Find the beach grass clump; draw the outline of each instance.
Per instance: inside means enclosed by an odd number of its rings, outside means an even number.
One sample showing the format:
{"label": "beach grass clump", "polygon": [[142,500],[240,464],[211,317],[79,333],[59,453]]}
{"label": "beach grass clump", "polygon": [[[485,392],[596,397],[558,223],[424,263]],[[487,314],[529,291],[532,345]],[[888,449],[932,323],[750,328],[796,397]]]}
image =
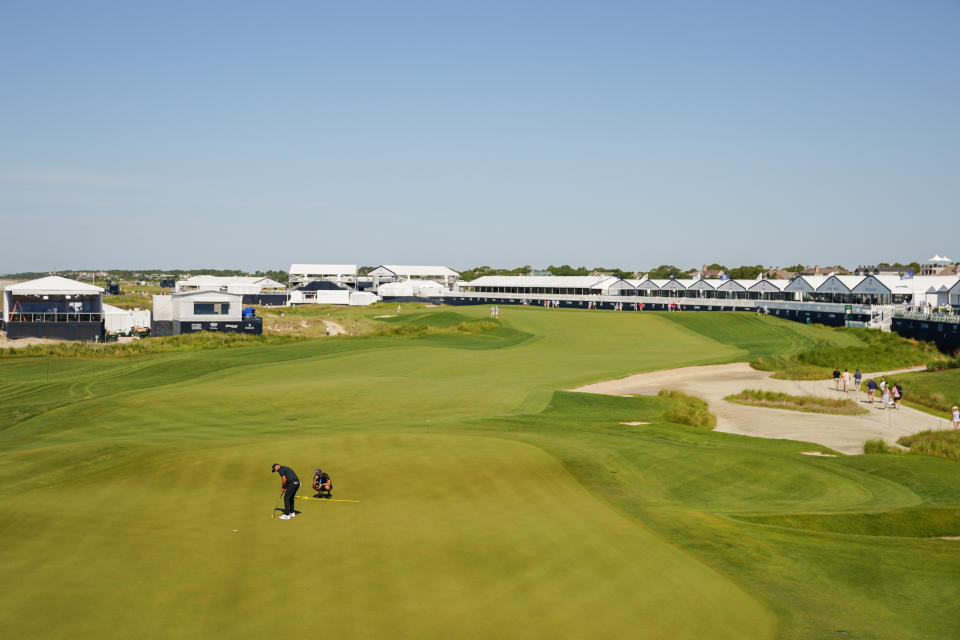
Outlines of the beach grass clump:
{"label": "beach grass clump", "polygon": [[672,405],[663,413],[663,419],[673,423],[711,430],[716,427],[716,416],[711,413],[706,402],[700,399],[675,390],[662,390],[657,394],[661,398],[672,400]]}
{"label": "beach grass clump", "polygon": [[927,365],[927,371],[942,371],[960,368],[960,351],[950,357],[935,359],[930,361]]}
{"label": "beach grass clump", "polygon": [[960,369],[953,368],[936,371],[924,371],[897,375],[896,381],[904,387],[904,403],[925,410],[948,419],[953,405],[960,405]]}
{"label": "beach grass clump", "polygon": [[858,341],[857,345],[839,345],[820,341],[805,349],[786,356],[761,356],[751,361],[751,366],[759,370],[774,371],[774,378],[808,380],[829,377],[834,367],[852,370],[856,367],[865,372],[891,370],[926,364],[942,360],[942,355],[932,343],[918,342],[895,334],[860,328],[837,329]]}
{"label": "beach grass clump", "polygon": [[133,356],[174,352],[200,351],[217,349],[281,344],[302,339],[295,336],[256,335],[228,332],[198,332],[176,336],[135,340],[130,342],[118,343],[61,342],[0,349],[0,359],[24,357],[95,358],[120,358]]}
{"label": "beach grass clump", "polygon": [[725,397],[725,400],[739,404],[798,411],[839,415],[853,415],[866,414],[867,410],[859,406],[852,399],[841,399],[821,398],[807,395],[797,396],[784,393],[752,389],[748,389],[739,393]]}
{"label": "beach grass clump", "polygon": [[881,438],[867,440],[862,447],[865,454],[891,454],[898,455],[903,453],[902,451],[888,444]]}
{"label": "beach grass clump", "polygon": [[960,460],[960,431],[952,430],[928,430],[899,438],[897,443],[910,448],[910,453],[946,458],[952,460]]}

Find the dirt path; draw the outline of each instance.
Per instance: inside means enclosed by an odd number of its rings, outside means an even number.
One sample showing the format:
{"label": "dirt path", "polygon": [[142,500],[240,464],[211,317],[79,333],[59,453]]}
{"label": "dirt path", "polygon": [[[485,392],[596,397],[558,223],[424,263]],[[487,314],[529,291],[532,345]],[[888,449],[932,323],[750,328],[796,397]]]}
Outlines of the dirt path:
{"label": "dirt path", "polygon": [[347,332],[343,326],[338,323],[331,321],[323,320],[323,322],[329,330],[329,335],[338,335],[342,334],[346,336]]}
{"label": "dirt path", "polygon": [[[881,438],[892,445],[903,435],[942,427],[942,421],[934,416],[906,407],[896,410],[882,410],[878,402],[871,407],[864,392],[850,392],[834,391],[832,380],[803,381],[772,379],[771,373],[754,370],[746,363],[682,368],[634,375],[626,378],[587,385],[572,391],[610,395],[655,394],[662,389],[675,389],[707,400],[711,410],[717,417],[717,431],[768,438],[782,438],[819,443],[845,454],[859,454],[866,439]],[[747,406],[727,402],[722,398],[749,388],[820,397],[853,399],[869,410],[868,414],[856,416],[840,416]],[[882,375],[890,381],[897,372],[864,374],[863,380]],[[905,389],[905,396],[909,397],[909,389]]]}

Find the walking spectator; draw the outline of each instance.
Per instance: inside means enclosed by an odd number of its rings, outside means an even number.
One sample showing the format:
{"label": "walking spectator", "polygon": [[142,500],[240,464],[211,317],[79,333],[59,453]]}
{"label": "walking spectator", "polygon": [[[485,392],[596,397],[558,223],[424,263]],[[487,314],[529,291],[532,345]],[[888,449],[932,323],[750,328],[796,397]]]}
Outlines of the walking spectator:
{"label": "walking spectator", "polygon": [[876,381],[872,377],[867,383],[867,396],[870,401],[871,405],[874,403],[874,399],[876,391],[878,386]]}
{"label": "walking spectator", "polygon": [[856,387],[856,391],[859,392],[861,388],[862,373],[857,366],[854,375],[854,379]]}
{"label": "walking spectator", "polygon": [[902,386],[898,383],[893,385],[892,392],[894,403],[894,408],[899,409],[901,404],[902,396]]}
{"label": "walking spectator", "polygon": [[839,385],[841,374],[841,373],[837,367],[833,372],[833,377],[835,385],[835,390],[839,390]]}
{"label": "walking spectator", "polygon": [[952,419],[953,427],[955,431],[960,429],[960,408],[956,404],[952,408]]}
{"label": "walking spectator", "polygon": [[847,392],[849,383],[851,378],[851,374],[849,373],[848,369],[845,368],[842,374],[841,378],[844,392]]}
{"label": "walking spectator", "polygon": [[890,391],[888,387],[882,381],[882,394],[881,403],[884,410],[888,409],[890,402]]}

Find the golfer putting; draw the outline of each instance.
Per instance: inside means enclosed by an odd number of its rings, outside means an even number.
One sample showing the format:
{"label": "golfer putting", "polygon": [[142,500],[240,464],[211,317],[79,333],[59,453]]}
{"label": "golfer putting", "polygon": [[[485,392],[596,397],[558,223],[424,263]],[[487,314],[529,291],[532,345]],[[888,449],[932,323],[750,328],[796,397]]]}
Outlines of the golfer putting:
{"label": "golfer putting", "polygon": [[288,520],[296,516],[294,505],[295,496],[299,488],[300,484],[299,480],[295,472],[291,468],[274,463],[271,468],[272,473],[278,473],[281,478],[281,495],[284,499],[284,512],[279,519]]}

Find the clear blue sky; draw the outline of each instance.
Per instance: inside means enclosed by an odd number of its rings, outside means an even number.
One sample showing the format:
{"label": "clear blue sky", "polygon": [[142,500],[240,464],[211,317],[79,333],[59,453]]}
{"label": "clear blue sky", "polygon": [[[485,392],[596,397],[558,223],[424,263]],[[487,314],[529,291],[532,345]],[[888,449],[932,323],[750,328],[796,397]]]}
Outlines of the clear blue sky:
{"label": "clear blue sky", "polygon": [[856,264],[960,254],[960,3],[955,0],[877,0],[602,2],[433,2],[407,1],[172,2],[0,0],[0,272],[71,268],[192,267],[287,268],[293,262],[446,264],[452,267],[580,264],[642,269],[660,264]]}

